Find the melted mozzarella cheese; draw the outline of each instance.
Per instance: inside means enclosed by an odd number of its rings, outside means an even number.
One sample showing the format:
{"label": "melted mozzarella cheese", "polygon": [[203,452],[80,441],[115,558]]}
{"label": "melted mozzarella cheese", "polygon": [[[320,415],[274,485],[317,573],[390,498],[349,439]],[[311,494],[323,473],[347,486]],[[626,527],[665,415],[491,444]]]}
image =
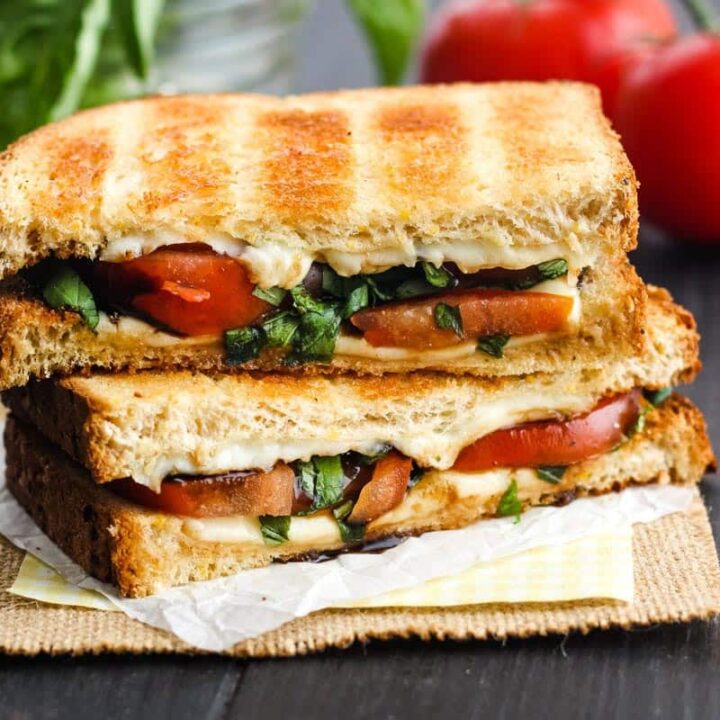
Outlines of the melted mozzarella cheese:
{"label": "melted mozzarella cheese", "polygon": [[[348,277],[363,273],[373,273],[400,266],[413,266],[420,261],[427,261],[439,265],[445,262],[455,263],[462,272],[474,272],[487,267],[524,268],[560,257],[567,259],[572,274],[579,272],[582,267],[594,264],[596,257],[571,240],[534,246],[510,247],[483,241],[450,239],[429,243],[417,240],[396,248],[363,252],[351,252],[329,248],[313,250],[291,247],[277,243],[255,246],[226,234],[217,233],[204,237],[202,242],[217,252],[241,259],[248,266],[251,279],[262,287],[277,286],[291,288],[303,281],[313,261],[328,263],[341,276]],[[102,261],[119,262],[145,255],[163,246],[187,243],[188,239],[178,234],[166,232],[132,234],[110,240],[100,255]]]}
{"label": "melted mozzarella cheese", "polygon": [[[503,493],[514,477],[520,495],[546,489],[549,485],[538,478],[533,469],[498,469],[483,472],[465,473],[450,471],[438,471],[427,474],[419,485],[412,489],[398,506],[373,522],[373,527],[409,522],[421,523],[432,518],[442,507],[432,489],[432,485],[440,483],[452,487],[458,499],[473,498],[480,505]],[[264,546],[258,519],[244,516],[229,516],[220,518],[196,519],[186,519],[183,523],[183,532],[195,540],[252,546]],[[288,540],[282,547],[291,551],[338,546],[341,540],[337,524],[329,510],[309,516],[291,518]]]}

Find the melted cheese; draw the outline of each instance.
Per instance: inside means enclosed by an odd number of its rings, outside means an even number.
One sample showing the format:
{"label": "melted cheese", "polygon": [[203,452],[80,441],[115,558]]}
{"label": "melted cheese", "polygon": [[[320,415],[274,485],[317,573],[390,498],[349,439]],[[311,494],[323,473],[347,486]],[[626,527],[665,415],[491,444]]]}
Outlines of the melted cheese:
{"label": "melted cheese", "polygon": [[[354,252],[328,248],[313,251],[274,243],[260,246],[255,246],[226,234],[216,233],[203,238],[203,243],[211,247],[217,252],[241,259],[247,266],[253,281],[263,287],[277,286],[291,288],[303,281],[313,261],[328,263],[339,275],[348,277],[363,273],[373,273],[399,266],[413,266],[420,261],[427,261],[439,265],[445,262],[453,262],[464,272],[474,272],[487,267],[524,268],[560,257],[567,259],[572,274],[579,272],[582,267],[594,264],[596,257],[588,251],[584,251],[578,242],[570,237],[565,241],[533,246],[510,247],[483,241],[450,239],[429,243],[418,240],[407,243],[400,248]],[[165,232],[133,234],[110,240],[100,255],[102,261],[119,262],[147,254],[163,246],[181,244],[189,241],[181,235]]]}
{"label": "melted cheese", "polygon": [[[373,522],[373,527],[409,522],[421,523],[432,518],[444,506],[433,492],[432,484],[444,484],[452,487],[458,499],[472,498],[480,505],[503,493],[514,477],[516,481],[519,495],[547,489],[548,484],[537,477],[535,471],[528,469],[501,469],[474,473],[464,473],[449,471],[429,473],[406,497],[398,506]],[[259,547],[264,545],[258,519],[244,516],[230,516],[222,518],[185,519],[182,528],[184,533],[196,540]],[[337,546],[341,541],[337,524],[328,510],[311,516],[301,517],[292,517],[288,534],[289,540],[282,547],[291,551],[302,551]]]}

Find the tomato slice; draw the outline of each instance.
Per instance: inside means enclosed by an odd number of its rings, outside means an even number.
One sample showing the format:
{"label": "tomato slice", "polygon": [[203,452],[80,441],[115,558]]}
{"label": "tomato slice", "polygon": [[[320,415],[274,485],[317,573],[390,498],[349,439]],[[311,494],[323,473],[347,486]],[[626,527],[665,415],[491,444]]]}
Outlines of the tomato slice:
{"label": "tomato slice", "polygon": [[[364,337],[371,345],[423,349],[451,346],[467,339],[476,339],[483,336],[496,335],[518,336],[563,330],[574,305],[571,297],[538,292],[529,292],[494,289],[480,289],[450,293],[404,302],[394,303],[360,311],[351,317],[352,324],[364,333]],[[460,339],[453,331],[438,328],[434,318],[434,309],[440,302],[459,308],[465,337]]]}
{"label": "tomato slice", "polygon": [[375,464],[371,479],[361,490],[356,503],[347,520],[351,523],[368,523],[394,508],[404,499],[412,469],[412,460],[393,450],[385,457],[381,459]]}
{"label": "tomato slice", "polygon": [[243,264],[235,258],[218,254],[205,245],[190,244],[164,247],[149,254],[126,262],[114,263],[100,261],[93,264],[93,287],[112,306],[134,309],[159,324],[179,333],[192,336],[210,334],[217,335],[226,330],[251,324],[273,307],[252,294],[254,287]]}
{"label": "tomato slice", "polygon": [[641,392],[636,390],[627,394],[605,398],[589,413],[563,421],[544,421],[525,423],[518,426],[493,432],[481,438],[461,451],[452,469],[462,471],[478,471],[499,467],[536,467],[544,465],[568,465],[613,450],[640,415]]}
{"label": "tomato slice", "polygon": [[159,494],[129,478],[115,481],[110,485],[117,494],[142,506],[172,514],[199,518],[238,515],[256,516],[263,515],[289,515],[293,508],[295,475],[292,469],[286,463],[277,463],[271,471],[208,477],[188,480],[164,480]]}

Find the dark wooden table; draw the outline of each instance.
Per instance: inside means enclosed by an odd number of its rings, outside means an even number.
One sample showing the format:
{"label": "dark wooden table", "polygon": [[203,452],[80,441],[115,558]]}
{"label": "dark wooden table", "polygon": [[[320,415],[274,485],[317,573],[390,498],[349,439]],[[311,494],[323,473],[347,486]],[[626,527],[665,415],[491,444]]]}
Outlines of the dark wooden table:
{"label": "dark wooden table", "polygon": [[[14,720],[45,718],[81,720],[85,718],[184,719],[238,717],[268,720],[298,718],[496,718],[690,718],[720,719],[720,690],[717,670],[720,666],[720,629],[715,622],[623,632],[596,632],[589,635],[506,642],[425,644],[420,642],[377,643],[308,658],[248,662],[219,658],[113,657],[66,659],[0,659],[0,718]],[[717,376],[720,359],[720,252],[697,251],[645,230],[633,259],[646,281],[667,286],[679,301],[694,312],[703,333],[704,374],[687,392],[705,411],[715,446],[720,449],[720,383]],[[308,25],[302,42],[306,60],[297,73],[301,90],[369,84],[373,79],[360,38],[339,9],[337,0],[324,0]],[[712,478],[702,488],[711,512],[716,537],[720,537],[720,484]]]}

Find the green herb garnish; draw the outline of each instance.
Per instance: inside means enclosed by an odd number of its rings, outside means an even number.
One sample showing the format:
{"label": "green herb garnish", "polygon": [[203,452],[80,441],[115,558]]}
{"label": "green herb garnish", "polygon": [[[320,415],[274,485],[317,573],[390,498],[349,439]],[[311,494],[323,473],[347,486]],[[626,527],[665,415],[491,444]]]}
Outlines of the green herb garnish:
{"label": "green herb garnish", "polygon": [[558,484],[562,478],[567,469],[567,466],[540,466],[536,468],[536,475],[542,480],[552,484]]}
{"label": "green herb garnish", "polygon": [[282,311],[269,317],[261,324],[266,336],[268,346],[275,347],[289,347],[294,336],[300,324],[300,320],[295,313],[288,311]]}
{"label": "green herb garnish", "polygon": [[502,358],[504,355],[504,349],[508,342],[510,337],[506,335],[494,335],[480,338],[477,343],[477,350],[485,353],[495,358]]}
{"label": "green herb garnish", "polygon": [[361,281],[356,287],[351,290],[347,297],[346,303],[342,313],[343,319],[348,319],[355,313],[369,306],[370,302],[370,288],[368,284]]}
{"label": "green herb garnish", "polygon": [[674,389],[670,386],[654,391],[644,389],[643,394],[646,400],[656,407],[658,407],[664,403],[671,395]]}
{"label": "green herb garnish", "polygon": [[410,476],[408,483],[408,489],[413,488],[423,477],[426,471],[425,469],[413,464]]}
{"label": "green herb garnish", "polygon": [[277,287],[263,288],[256,286],[252,292],[254,296],[276,307],[280,305],[287,295],[287,291],[283,288]]}
{"label": "green herb garnish", "polygon": [[438,267],[428,262],[422,262],[422,268],[425,274],[425,278],[429,284],[437,288],[444,288],[451,287],[457,284],[457,281],[453,275],[442,266]]}
{"label": "green herb garnish", "polygon": [[71,266],[65,263],[57,263],[56,268],[44,287],[43,296],[48,305],[55,309],[70,309],[79,313],[87,325],[93,330],[98,326],[99,316],[95,301],[91,291]]}
{"label": "green herb garnish", "polygon": [[640,410],[638,417],[626,433],[626,437],[629,439],[640,433],[645,429],[646,423],[646,416],[654,409],[653,405],[648,404]]}
{"label": "green herb garnish", "polygon": [[568,272],[568,262],[564,259],[560,258],[558,259],[550,260],[539,264],[536,269],[541,281],[548,281],[566,275]]}
{"label": "green herb garnish", "polygon": [[425,278],[416,277],[418,278],[411,278],[398,285],[395,291],[395,296],[399,299],[407,299],[432,294],[437,292],[437,288],[429,283]]}
{"label": "green herb garnish", "polygon": [[333,505],[341,500],[344,487],[344,473],[341,461],[341,456],[327,456],[315,457],[313,461],[316,471],[314,493],[314,507],[318,509]]}
{"label": "green herb garnish", "polygon": [[498,516],[503,517],[510,516],[514,516],[519,523],[522,510],[522,504],[518,497],[517,490],[517,483],[515,478],[513,478],[500,500],[496,512]]}
{"label": "green herb garnish", "polygon": [[437,327],[441,329],[451,329],[460,338],[464,338],[464,333],[461,314],[458,307],[449,305],[445,303],[438,303],[433,310],[433,314]]}
{"label": "green herb garnish", "polygon": [[301,315],[298,328],[293,338],[291,352],[286,358],[286,364],[291,365],[296,365],[311,361],[320,362],[329,362],[332,358],[341,323],[341,316],[336,307],[328,306],[321,312],[309,311]]}
{"label": "green herb garnish", "polygon": [[259,518],[261,526],[261,533],[265,544],[272,546],[277,546],[282,544],[288,540],[291,521],[291,516],[274,516],[264,515]]}
{"label": "green herb garnish", "polygon": [[224,336],[224,341],[226,353],[226,362],[231,365],[235,365],[242,364],[258,357],[267,343],[267,338],[264,331],[260,328],[254,327],[244,327],[225,331]]}
{"label": "green herb garnish", "polygon": [[351,513],[354,505],[354,501],[350,500],[333,509],[333,515],[337,523],[340,533],[342,541],[347,544],[356,544],[363,541],[364,536],[364,526],[357,524],[349,524],[345,521]]}

